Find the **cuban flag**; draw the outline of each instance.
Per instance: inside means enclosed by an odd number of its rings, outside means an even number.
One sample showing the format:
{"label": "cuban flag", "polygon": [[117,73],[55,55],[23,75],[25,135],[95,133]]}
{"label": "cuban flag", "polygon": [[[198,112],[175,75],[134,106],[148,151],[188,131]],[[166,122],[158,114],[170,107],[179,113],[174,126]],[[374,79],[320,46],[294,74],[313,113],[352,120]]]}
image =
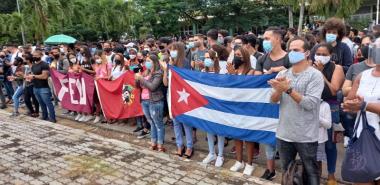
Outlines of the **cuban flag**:
{"label": "cuban flag", "polygon": [[257,142],[266,144],[275,145],[276,138],[275,136],[279,115],[279,105],[270,103],[271,88],[267,81],[275,77],[276,74],[256,76],[248,75],[224,75],[198,72],[179,68],[170,65],[169,72],[169,78],[168,101],[171,117],[180,122],[216,135],[219,135],[245,141]]}

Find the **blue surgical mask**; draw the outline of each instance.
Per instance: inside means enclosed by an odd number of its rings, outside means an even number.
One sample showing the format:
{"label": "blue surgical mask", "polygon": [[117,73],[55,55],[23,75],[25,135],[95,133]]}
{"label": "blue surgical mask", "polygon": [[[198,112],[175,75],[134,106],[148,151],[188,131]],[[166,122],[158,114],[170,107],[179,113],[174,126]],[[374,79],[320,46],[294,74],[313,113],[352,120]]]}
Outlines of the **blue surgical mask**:
{"label": "blue surgical mask", "polygon": [[296,64],[304,60],[305,58],[305,53],[301,52],[292,51],[291,52],[290,51],[288,55],[289,59],[289,62],[292,64]]}
{"label": "blue surgical mask", "polygon": [[263,47],[266,53],[268,53],[272,51],[273,47],[271,41],[267,40],[264,40],[263,43]]}
{"label": "blue surgical mask", "polygon": [[189,49],[195,48],[194,47],[194,42],[189,42],[187,46],[185,46]]}
{"label": "blue surgical mask", "polygon": [[224,39],[222,37],[218,37],[217,41],[220,45],[224,44]]}
{"label": "blue surgical mask", "polygon": [[335,34],[326,34],[326,41],[327,43],[331,43],[335,41],[336,41],[337,37],[337,35]]}
{"label": "blue surgical mask", "polygon": [[204,61],[205,66],[207,67],[211,67],[215,64],[214,63],[210,58],[205,58]]}
{"label": "blue surgical mask", "polygon": [[145,67],[150,70],[152,69],[153,65],[151,61],[146,61],[145,63]]}
{"label": "blue surgical mask", "polygon": [[178,55],[178,51],[177,50],[174,50],[170,51],[170,56],[174,59],[176,59]]}

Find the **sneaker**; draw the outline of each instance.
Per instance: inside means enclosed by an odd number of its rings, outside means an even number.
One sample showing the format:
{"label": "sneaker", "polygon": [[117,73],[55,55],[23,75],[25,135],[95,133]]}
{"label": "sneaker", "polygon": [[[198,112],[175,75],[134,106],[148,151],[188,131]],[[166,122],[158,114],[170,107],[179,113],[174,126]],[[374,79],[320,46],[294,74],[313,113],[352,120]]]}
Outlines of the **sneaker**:
{"label": "sneaker", "polygon": [[222,167],[222,166],[224,162],[224,158],[223,157],[219,157],[219,156],[216,158],[215,167]]}
{"label": "sneaker", "polygon": [[236,172],[244,168],[245,166],[244,162],[242,162],[236,161],[234,165],[230,168],[231,171]]}
{"label": "sneaker", "polygon": [[15,117],[19,116],[19,112],[13,112],[10,117]]}
{"label": "sneaker", "polygon": [[96,116],[93,122],[95,124],[99,122],[101,118],[100,116]]}
{"label": "sneaker", "polygon": [[70,112],[69,115],[70,116],[74,117],[76,114],[75,112]]}
{"label": "sneaker", "polygon": [[87,122],[95,118],[91,115],[89,115],[84,118],[84,122]]}
{"label": "sneaker", "polygon": [[138,139],[142,139],[146,137],[148,135],[149,135],[150,132],[149,131],[145,132],[144,129],[137,137]]}
{"label": "sneaker", "polygon": [[211,162],[216,160],[216,157],[214,153],[214,155],[209,153],[206,158],[202,161],[203,164],[207,164],[211,163]]}
{"label": "sneaker", "polygon": [[134,130],[133,131],[134,133],[138,132],[144,129],[142,127],[138,127]]}
{"label": "sneaker", "polygon": [[80,122],[84,122],[84,120],[85,120],[87,116],[86,115],[82,115],[79,119],[78,121]]}
{"label": "sneaker", "polygon": [[61,112],[63,113],[60,115],[65,116],[69,115],[70,112],[67,110],[63,112]]}
{"label": "sneaker", "polygon": [[267,168],[265,172],[260,178],[267,180],[273,180],[276,176],[276,172],[275,171],[271,172],[270,172],[269,168],[268,170]]}
{"label": "sneaker", "polygon": [[247,163],[243,172],[243,174],[250,176],[251,176],[253,171],[255,170],[255,166],[253,165],[249,165]]}
{"label": "sneaker", "polygon": [[79,120],[82,116],[83,115],[79,114],[75,117],[75,121],[79,121]]}
{"label": "sneaker", "polygon": [[350,138],[346,136],[344,138],[344,147],[347,148]]}

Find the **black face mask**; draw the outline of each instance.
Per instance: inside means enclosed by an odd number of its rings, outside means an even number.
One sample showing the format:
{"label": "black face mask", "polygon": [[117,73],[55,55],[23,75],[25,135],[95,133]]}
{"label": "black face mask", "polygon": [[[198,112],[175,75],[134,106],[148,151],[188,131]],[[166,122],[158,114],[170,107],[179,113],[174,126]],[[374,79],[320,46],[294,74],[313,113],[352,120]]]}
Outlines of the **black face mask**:
{"label": "black face mask", "polygon": [[104,51],[107,52],[107,53],[112,51],[112,49],[110,48],[105,48]]}
{"label": "black face mask", "polygon": [[237,69],[243,64],[242,58],[240,57],[234,56],[232,63],[234,64],[234,68]]}
{"label": "black face mask", "polygon": [[163,50],[165,47],[161,45],[159,47],[160,50]]}
{"label": "black face mask", "polygon": [[38,62],[42,59],[40,57],[33,57],[33,62]]}
{"label": "black face mask", "polygon": [[53,56],[55,57],[54,58],[57,60],[61,57],[59,56],[61,55],[57,54]]}
{"label": "black face mask", "polygon": [[80,49],[78,48],[75,50],[78,52],[80,52]]}
{"label": "black face mask", "polygon": [[121,61],[119,60],[115,60],[115,64],[118,65],[122,64],[121,63]]}
{"label": "black face mask", "polygon": [[144,62],[144,60],[142,59],[138,59],[138,61],[140,64]]}
{"label": "black face mask", "polygon": [[1,55],[0,58],[3,59],[6,57],[3,55]]}
{"label": "black face mask", "polygon": [[23,65],[27,65],[27,62],[23,62]]}
{"label": "black face mask", "polygon": [[362,60],[368,59],[369,53],[369,46],[362,46],[360,49],[361,52],[364,59]]}

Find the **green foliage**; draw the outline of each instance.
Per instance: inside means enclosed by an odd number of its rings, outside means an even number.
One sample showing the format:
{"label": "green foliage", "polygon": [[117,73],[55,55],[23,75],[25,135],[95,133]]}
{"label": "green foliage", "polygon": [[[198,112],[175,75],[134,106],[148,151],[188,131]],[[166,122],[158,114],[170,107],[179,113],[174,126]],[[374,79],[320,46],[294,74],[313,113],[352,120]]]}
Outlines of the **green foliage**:
{"label": "green foliage", "polygon": [[358,30],[363,30],[364,28],[368,28],[368,24],[369,26],[371,22],[371,19],[369,18],[364,18],[360,19],[354,20],[349,20],[348,23],[350,26]]}

